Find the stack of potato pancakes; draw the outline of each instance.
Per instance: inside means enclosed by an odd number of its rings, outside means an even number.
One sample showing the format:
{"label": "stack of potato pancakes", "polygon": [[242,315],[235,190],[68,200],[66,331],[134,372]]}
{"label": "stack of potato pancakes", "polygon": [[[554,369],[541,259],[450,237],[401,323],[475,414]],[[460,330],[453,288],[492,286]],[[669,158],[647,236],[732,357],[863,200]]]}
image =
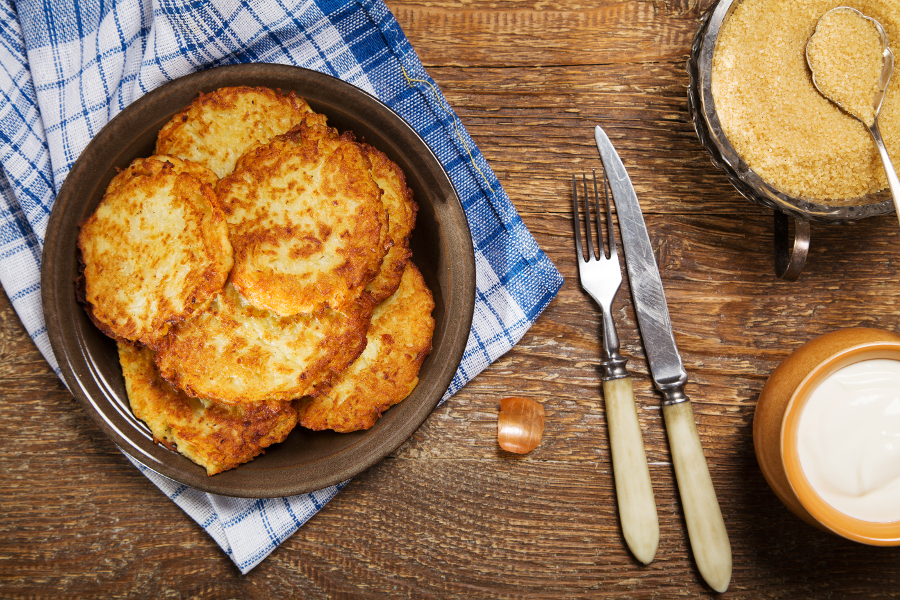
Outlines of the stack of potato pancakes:
{"label": "stack of potato pancakes", "polygon": [[310,429],[346,432],[370,428],[385,409],[405,399],[416,386],[421,365],[431,348],[434,302],[420,272],[410,260],[409,239],[418,210],[401,169],[380,151],[332,128],[297,95],[266,88],[232,87],[201,95],[160,130],[153,156],[138,159],[114,177],[96,211],[82,223],[78,243],[83,271],[78,294],[94,324],[116,341],[132,412],[147,424],[156,440],[216,474],[252,459],[272,444],[283,441],[298,423]]}

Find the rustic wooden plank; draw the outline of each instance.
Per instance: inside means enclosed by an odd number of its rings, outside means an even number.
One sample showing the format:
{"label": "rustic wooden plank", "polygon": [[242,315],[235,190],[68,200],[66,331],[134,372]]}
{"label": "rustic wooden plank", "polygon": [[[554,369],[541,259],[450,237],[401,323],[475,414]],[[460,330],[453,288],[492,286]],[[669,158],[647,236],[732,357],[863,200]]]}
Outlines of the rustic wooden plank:
{"label": "rustic wooden plank", "polygon": [[[430,72],[459,118],[520,211],[567,209],[565,203],[547,202],[562,196],[569,198],[571,173],[601,167],[593,136],[594,125],[601,125],[608,133],[628,169],[645,212],[751,212],[757,208],[736,191],[722,172],[712,167],[710,157],[696,135],[687,107],[687,76],[683,61],[665,63],[627,64],[604,70],[582,66],[519,70],[480,68],[432,68]],[[433,93],[429,87],[415,83],[426,96]]]}
{"label": "rustic wooden plank", "polygon": [[663,60],[683,55],[696,31],[696,21],[709,2],[678,0],[673,2],[621,1],[599,3],[467,2],[462,7],[459,2],[387,2],[425,65],[496,65],[523,67],[580,64],[608,65]]}

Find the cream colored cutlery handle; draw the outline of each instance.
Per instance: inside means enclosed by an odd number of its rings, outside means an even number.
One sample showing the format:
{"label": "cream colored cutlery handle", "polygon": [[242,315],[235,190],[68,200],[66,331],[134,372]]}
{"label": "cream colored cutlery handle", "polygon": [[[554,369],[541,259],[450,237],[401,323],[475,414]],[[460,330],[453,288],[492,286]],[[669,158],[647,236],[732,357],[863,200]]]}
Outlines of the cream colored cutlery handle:
{"label": "cream colored cutlery handle", "polygon": [[657,512],[634,397],[631,377],[603,381],[603,386],[618,506],[623,533],[628,547],[641,563],[648,564],[654,559],[659,540],[659,528]]}
{"label": "cream colored cutlery handle", "polygon": [[697,431],[690,401],[684,401],[676,404],[664,405],[663,412],[678,485],[692,550],[699,570],[705,581],[716,591],[724,592],[729,586],[732,570],[732,557],[729,539]]}

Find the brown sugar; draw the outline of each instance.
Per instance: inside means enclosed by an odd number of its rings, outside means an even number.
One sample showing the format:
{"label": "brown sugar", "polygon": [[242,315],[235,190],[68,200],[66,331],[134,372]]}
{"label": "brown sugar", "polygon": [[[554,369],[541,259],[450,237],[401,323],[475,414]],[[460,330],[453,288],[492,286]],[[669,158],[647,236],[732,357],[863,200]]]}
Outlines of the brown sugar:
{"label": "brown sugar", "polygon": [[820,21],[807,47],[807,55],[815,83],[823,94],[871,127],[875,123],[876,115],[874,99],[881,89],[879,84],[884,62],[882,37],[874,22],[853,9],[841,8],[828,12]]}
{"label": "brown sugar", "polygon": [[[900,3],[895,0],[742,0],[720,28],[712,66],[712,89],[716,110],[725,134],[741,158],[761,177],[785,194],[835,205],[859,204],[861,198],[886,187],[887,182],[877,150],[865,126],[821,95],[813,84],[805,54],[806,46],[820,18],[828,11],[839,6],[848,6],[876,19],[884,26],[889,40],[900,39]],[[891,81],[879,118],[879,125],[886,145],[892,156],[900,152],[900,83],[899,76]]]}

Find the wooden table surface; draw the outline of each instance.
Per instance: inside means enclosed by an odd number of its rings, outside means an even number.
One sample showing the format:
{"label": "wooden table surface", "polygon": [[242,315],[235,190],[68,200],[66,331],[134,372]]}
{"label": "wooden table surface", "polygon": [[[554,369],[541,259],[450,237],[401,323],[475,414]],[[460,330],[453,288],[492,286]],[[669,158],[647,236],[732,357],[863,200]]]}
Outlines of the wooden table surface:
{"label": "wooden table surface", "polygon": [[[768,375],[792,350],[816,335],[857,324],[898,330],[900,236],[894,216],[876,217],[846,225],[812,225],[812,250],[799,282],[777,280],[773,267],[772,212],[744,200],[712,164],[693,130],[687,109],[685,64],[693,35],[711,0],[406,1],[388,0],[393,12],[425,65],[465,124],[538,242],[567,279],[561,292],[518,345],[433,413],[417,433],[390,457],[357,477],[330,504],[244,577],[207,534],[131,465],[100,431],[47,367],[4,296],[0,301],[0,586],[1,597],[418,598],[660,598],[717,596],[699,578],[689,547],[656,392],[652,390],[628,293],[623,290],[614,308],[623,349],[632,369],[662,535],[655,562],[643,567],[627,552],[618,523],[604,410],[597,379],[599,311],[578,284],[572,242],[570,173],[599,165],[591,134],[595,123],[606,128],[630,172],[656,246],[675,333],[689,377],[697,422],[730,537],[735,564],[727,598],[886,598],[900,593],[900,549],[863,546],[814,529],[793,516],[772,493],[758,469],[752,442],[753,410]],[[501,397],[524,395],[544,404],[547,424],[541,446],[525,457],[504,453],[496,443],[496,420]]]}

